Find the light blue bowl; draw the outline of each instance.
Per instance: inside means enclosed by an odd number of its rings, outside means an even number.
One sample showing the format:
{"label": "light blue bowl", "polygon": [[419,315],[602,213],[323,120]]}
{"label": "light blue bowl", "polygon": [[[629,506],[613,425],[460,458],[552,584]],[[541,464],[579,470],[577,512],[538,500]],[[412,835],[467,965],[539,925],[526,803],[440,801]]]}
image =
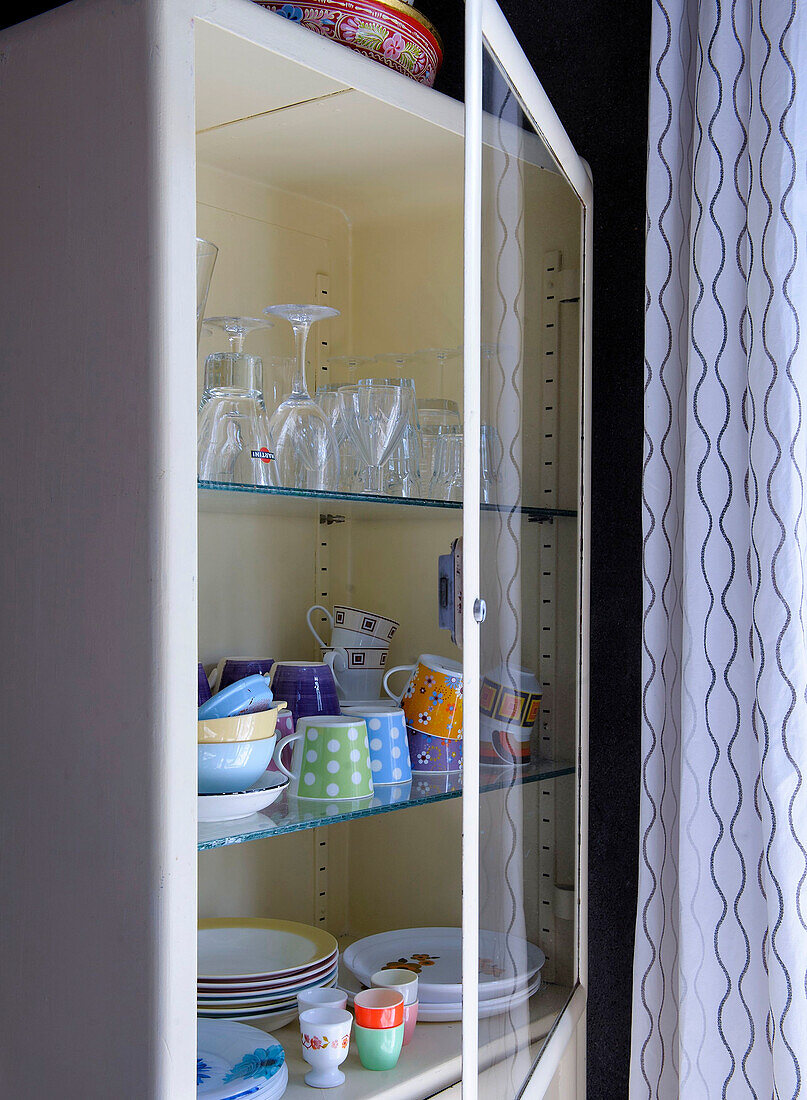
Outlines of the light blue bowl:
{"label": "light blue bowl", "polygon": [[256,674],[244,678],[231,684],[219,692],[215,694],[199,707],[198,720],[223,718],[259,712],[270,708],[273,701],[273,694],[267,677],[260,674]]}
{"label": "light blue bowl", "polygon": [[254,785],[266,770],[272,758],[276,741],[276,735],[258,741],[198,744],[198,794],[234,793],[243,791]]}

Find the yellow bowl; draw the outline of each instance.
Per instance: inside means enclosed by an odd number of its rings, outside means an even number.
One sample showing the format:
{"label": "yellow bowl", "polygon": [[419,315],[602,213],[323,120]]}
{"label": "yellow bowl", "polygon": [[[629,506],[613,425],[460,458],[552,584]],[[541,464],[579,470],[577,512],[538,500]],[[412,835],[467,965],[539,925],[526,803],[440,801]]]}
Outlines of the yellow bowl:
{"label": "yellow bowl", "polygon": [[278,712],[286,707],[286,701],[275,701],[273,706],[268,710],[256,713],[224,718],[197,721],[198,744],[244,742],[268,739],[275,734]]}

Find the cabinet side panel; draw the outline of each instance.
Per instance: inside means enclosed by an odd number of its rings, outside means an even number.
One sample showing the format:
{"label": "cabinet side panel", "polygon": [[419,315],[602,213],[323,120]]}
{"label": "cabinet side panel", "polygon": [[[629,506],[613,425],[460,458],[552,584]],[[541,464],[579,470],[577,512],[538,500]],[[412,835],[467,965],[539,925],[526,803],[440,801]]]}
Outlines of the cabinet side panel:
{"label": "cabinet side panel", "polygon": [[[162,684],[171,671],[161,667],[162,619],[174,588],[165,581],[164,504],[176,473],[157,460],[164,426],[157,395],[164,385],[157,295],[148,289],[163,249],[153,232],[155,161],[149,80],[156,53],[151,3],[75,3],[13,29],[0,38],[0,139],[8,157],[0,182],[4,273],[2,290],[4,375],[0,417],[3,548],[0,569],[5,794],[2,801],[3,935],[0,939],[1,1007],[0,1094],[30,1096],[33,1066],[37,1095],[108,1099],[111,1095],[156,1098],[165,1050],[179,1065],[183,1085],[184,1052],[173,1047],[158,1005],[172,1000],[164,988],[165,918],[178,873],[193,897],[193,862],[163,858],[177,830],[165,828],[163,790],[171,785]],[[169,613],[193,621],[191,567]],[[172,425],[176,444],[185,446],[181,421]],[[186,801],[188,833],[193,829],[193,802]],[[173,1003],[173,1026],[188,1022]],[[181,1086],[170,1093],[177,1100],[193,1094]],[[184,675],[191,695],[193,667],[190,662]],[[184,942],[193,951],[193,924]]]}

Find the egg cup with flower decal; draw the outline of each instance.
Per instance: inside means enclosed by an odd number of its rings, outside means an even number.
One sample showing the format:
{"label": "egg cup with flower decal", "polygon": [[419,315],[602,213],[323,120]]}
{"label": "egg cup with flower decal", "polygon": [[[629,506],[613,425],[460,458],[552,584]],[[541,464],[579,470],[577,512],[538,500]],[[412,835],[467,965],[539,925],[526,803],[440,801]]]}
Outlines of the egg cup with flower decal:
{"label": "egg cup with flower decal", "polygon": [[301,1046],[303,1059],[313,1068],[305,1077],[305,1082],[312,1087],[321,1088],[335,1087],[345,1082],[345,1074],[337,1067],[348,1057],[349,1039],[353,1018],[346,1009],[326,1008],[314,1008],[300,1013]]}
{"label": "egg cup with flower decal", "polygon": [[409,671],[411,675],[401,697],[400,704],[405,713],[407,725],[413,730],[433,737],[458,741],[462,739],[463,723],[463,674],[461,664],[448,659],[430,654],[422,654],[414,665],[394,666],[384,676],[384,689],[391,698],[396,699],[389,686],[389,679],[396,671]]}

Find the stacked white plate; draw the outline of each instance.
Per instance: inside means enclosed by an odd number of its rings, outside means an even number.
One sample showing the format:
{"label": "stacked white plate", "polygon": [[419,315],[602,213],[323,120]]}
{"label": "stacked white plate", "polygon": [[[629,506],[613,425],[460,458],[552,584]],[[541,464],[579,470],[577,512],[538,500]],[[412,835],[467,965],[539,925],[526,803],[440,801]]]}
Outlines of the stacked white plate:
{"label": "stacked white plate", "polygon": [[198,1017],[211,1020],[237,1020],[258,1023],[262,1026],[282,1027],[297,1015],[297,994],[304,989],[335,984],[338,966],[338,948],[335,938],[323,930],[296,922],[251,918],[225,918],[199,921],[197,999]]}
{"label": "stacked white plate", "polygon": [[197,1029],[197,1100],[234,1100],[248,1097],[252,1100],[278,1100],[285,1092],[288,1082],[288,1071],[282,1046],[273,1036],[255,1028],[238,1023],[200,1020]]}
{"label": "stacked white plate", "polygon": [[[418,972],[419,1020],[426,1022],[462,1019],[462,930],[458,928],[418,928],[386,932],[355,941],[343,953],[343,967],[353,976],[354,982],[340,980],[340,984],[351,995],[360,987],[371,985],[372,974],[383,968],[401,967]],[[545,956],[541,949],[520,937],[481,929],[479,941],[479,1016],[483,1018],[506,1012],[526,1002],[539,989]]]}

